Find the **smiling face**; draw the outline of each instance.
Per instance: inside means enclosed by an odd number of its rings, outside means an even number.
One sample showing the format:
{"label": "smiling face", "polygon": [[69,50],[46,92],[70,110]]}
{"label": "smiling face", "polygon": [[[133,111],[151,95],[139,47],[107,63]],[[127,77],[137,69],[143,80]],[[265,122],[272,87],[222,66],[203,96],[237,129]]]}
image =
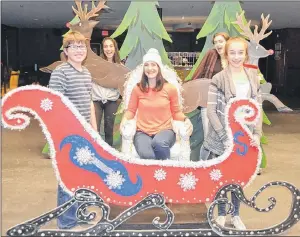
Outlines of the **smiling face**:
{"label": "smiling face", "polygon": [[80,41],[78,42],[70,42],[70,44],[64,48],[64,52],[66,55],[68,59],[68,61],[78,64],[79,63],[81,64],[85,59],[87,55],[87,48],[85,43]]}
{"label": "smiling face", "polygon": [[109,39],[108,39],[103,42],[103,50],[106,57],[108,61],[112,61],[115,54],[115,47],[113,41]]}
{"label": "smiling face", "polygon": [[159,71],[159,67],[157,63],[152,61],[149,61],[144,63],[144,71],[145,75],[149,78],[147,79],[156,79]]}
{"label": "smiling face", "polygon": [[221,35],[217,35],[214,39],[213,41],[215,49],[216,49],[219,55],[223,55],[225,51],[225,49],[226,39]]}
{"label": "smiling face", "polygon": [[247,57],[247,44],[241,40],[234,40],[236,41],[228,42],[226,49],[226,54],[229,65],[235,68],[239,68],[242,67]]}

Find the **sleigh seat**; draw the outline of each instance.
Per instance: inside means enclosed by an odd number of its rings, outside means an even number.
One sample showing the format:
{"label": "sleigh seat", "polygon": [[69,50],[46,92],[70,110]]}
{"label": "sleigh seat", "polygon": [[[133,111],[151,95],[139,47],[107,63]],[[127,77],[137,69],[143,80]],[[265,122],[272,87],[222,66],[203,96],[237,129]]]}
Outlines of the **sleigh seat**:
{"label": "sleigh seat", "polygon": [[[190,147],[190,143],[189,139],[191,135],[187,130],[183,121],[179,121],[173,120],[172,125],[174,131],[176,135],[176,140],[175,144],[171,147],[170,151],[171,155],[170,159],[180,161],[189,161],[191,152]],[[133,139],[136,132],[136,115],[135,118],[130,120],[127,120],[120,129],[120,131],[122,138],[122,142],[121,151],[127,155],[131,155],[129,157],[141,159],[140,158],[136,151],[135,147],[133,143]],[[133,88],[140,82],[141,78],[140,76],[136,76],[133,74],[140,75],[140,71],[143,70],[142,65],[140,65],[132,73],[128,78],[124,85],[123,106],[123,110],[127,109],[129,101]],[[167,69],[168,71],[167,73],[163,69],[161,73],[165,72],[164,78],[170,83],[176,87],[179,94],[179,103],[182,108],[183,102],[181,92],[182,88],[181,86],[181,82],[175,71],[171,69]]]}

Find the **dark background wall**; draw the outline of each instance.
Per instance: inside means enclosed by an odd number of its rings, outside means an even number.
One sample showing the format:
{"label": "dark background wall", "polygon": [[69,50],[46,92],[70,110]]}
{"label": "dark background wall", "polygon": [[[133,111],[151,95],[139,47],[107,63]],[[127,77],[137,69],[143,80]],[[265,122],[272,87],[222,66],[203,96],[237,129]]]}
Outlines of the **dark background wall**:
{"label": "dark background wall", "polygon": [[300,99],[300,62],[299,58],[300,52],[300,29],[282,29],[278,30],[274,30],[272,34],[266,39],[261,42],[263,46],[268,49],[275,49],[275,43],[281,43],[281,49],[278,60],[274,55],[270,56],[266,59],[262,59],[260,63],[262,66],[263,72],[269,82],[270,81],[273,85],[274,91],[287,96],[298,96]]}
{"label": "dark background wall", "polygon": [[[2,42],[1,47],[2,45],[2,60],[6,60],[6,47],[5,38],[8,42],[9,63],[14,69],[18,69],[21,67],[34,68],[34,64],[38,64],[38,66],[43,66],[51,64],[54,61],[59,60],[59,48],[61,47],[62,39],[62,35],[67,32],[67,29],[19,29],[2,25],[2,33],[1,38]],[[194,32],[187,33],[177,32],[171,33],[172,43],[165,41],[164,42],[167,52],[192,52],[200,51],[204,45],[205,38],[196,41],[196,37],[199,32],[199,29]],[[91,43],[101,43],[103,37],[100,29],[94,29]],[[126,31],[121,36],[116,39],[120,48],[126,36]],[[110,36],[114,31],[109,31]]]}
{"label": "dark background wall", "polygon": [[[19,29],[2,25],[1,44],[2,61],[6,61],[6,39],[8,43],[9,64],[14,70],[29,71],[34,71],[34,64],[38,64],[39,67],[46,66],[59,59],[62,36],[68,29]],[[265,76],[266,80],[273,84],[273,93],[281,95],[300,98],[300,62],[299,58],[300,50],[300,29],[282,29],[278,30],[274,30],[272,34],[260,43],[267,49],[274,49],[276,43],[281,43],[282,47],[279,60],[275,60],[274,55],[260,61],[260,66],[261,70]],[[192,52],[201,51],[206,39],[201,39],[196,42],[196,37],[199,31],[199,28],[193,32],[186,33],[178,32],[170,33],[173,43],[164,42],[167,51]],[[100,29],[95,29],[92,36],[92,43],[101,43],[103,37]],[[46,84],[49,79],[49,74],[36,72],[40,79]],[[116,39],[118,44],[120,48],[123,41],[126,36],[126,32]],[[108,31],[110,36],[113,32]]]}
{"label": "dark background wall", "polygon": [[164,44],[167,52],[200,52],[202,49],[205,43],[205,38],[202,38],[196,41],[196,37],[200,31],[201,30],[197,29],[193,32],[173,32],[169,33],[173,42],[169,43],[168,41],[164,41]]}

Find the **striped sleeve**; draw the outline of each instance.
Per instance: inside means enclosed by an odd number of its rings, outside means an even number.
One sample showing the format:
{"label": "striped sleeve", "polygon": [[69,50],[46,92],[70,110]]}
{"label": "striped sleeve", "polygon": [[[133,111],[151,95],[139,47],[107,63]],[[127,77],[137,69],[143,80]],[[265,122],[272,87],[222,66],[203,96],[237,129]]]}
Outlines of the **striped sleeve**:
{"label": "striped sleeve", "polygon": [[213,128],[216,132],[222,141],[226,140],[227,138],[227,136],[224,128],[221,122],[217,113],[218,93],[218,91],[220,88],[218,77],[218,74],[212,78],[212,81],[209,87],[208,95],[207,110],[207,114],[209,121]]}
{"label": "striped sleeve", "polygon": [[62,70],[60,69],[55,69],[51,74],[50,80],[49,83],[49,88],[62,93],[63,94],[65,94],[66,88],[66,77]]}

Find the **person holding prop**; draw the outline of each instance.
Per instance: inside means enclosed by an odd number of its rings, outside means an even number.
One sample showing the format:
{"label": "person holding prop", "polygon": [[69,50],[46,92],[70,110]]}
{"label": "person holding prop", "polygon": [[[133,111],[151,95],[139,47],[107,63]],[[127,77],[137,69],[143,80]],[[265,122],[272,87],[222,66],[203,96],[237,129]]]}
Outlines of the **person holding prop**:
{"label": "person holding prop", "polygon": [[225,32],[221,32],[214,34],[212,41],[213,41],[214,48],[209,50],[205,55],[202,60],[195,72],[192,78],[193,80],[196,79],[202,79],[200,78],[210,79],[217,73],[224,69],[227,65],[227,61],[224,55],[226,41],[230,38],[228,34]]}
{"label": "person holding prop", "polygon": [[[104,125],[105,141],[111,146],[113,146],[113,133],[115,117],[117,110],[119,105],[118,100],[120,97],[120,93],[118,89],[112,88],[105,88],[101,86],[94,82],[93,81],[92,88],[92,98],[95,108],[98,131],[100,133],[101,124],[103,112],[104,114]],[[102,48],[102,58],[109,62],[114,63],[121,64],[121,62],[117,42],[113,38],[107,37],[103,39],[101,46]]]}
{"label": "person holding prop", "polygon": [[[230,99],[233,98],[245,99],[250,98],[256,101],[261,106],[262,101],[261,98],[260,85],[256,71],[245,68],[243,64],[248,59],[248,46],[247,41],[240,37],[233,37],[226,42],[225,49],[225,56],[228,61],[228,66],[223,70],[215,75],[212,79],[208,94],[207,113],[209,122],[208,127],[208,133],[204,141],[200,156],[202,160],[213,159],[223,154],[230,145],[232,141],[229,140],[225,127],[225,118],[224,116],[225,108]],[[232,201],[234,208],[231,220],[236,229],[245,230],[246,228],[239,216],[240,202],[233,192],[232,194]],[[257,126],[249,126],[250,131],[253,133],[253,139],[252,144],[260,145],[260,139],[262,131],[262,117],[260,117],[256,125]],[[226,204],[219,204],[217,223],[224,227],[226,218]]]}

